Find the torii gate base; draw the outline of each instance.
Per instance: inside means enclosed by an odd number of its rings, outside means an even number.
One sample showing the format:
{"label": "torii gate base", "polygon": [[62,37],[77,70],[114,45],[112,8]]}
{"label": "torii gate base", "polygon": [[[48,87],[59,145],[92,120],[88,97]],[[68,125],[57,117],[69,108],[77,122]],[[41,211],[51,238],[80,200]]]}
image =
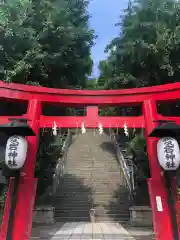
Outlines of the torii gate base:
{"label": "torii gate base", "polygon": [[[34,178],[34,173],[38,143],[39,129],[43,127],[52,127],[54,120],[58,127],[75,128],[83,122],[86,127],[93,128],[97,127],[98,122],[102,124],[104,128],[118,128],[122,128],[125,122],[129,128],[134,127],[140,128],[144,126],[146,134],[149,162],[152,177],[148,179],[149,193],[153,216],[153,220],[156,240],[173,240],[173,227],[171,221],[170,208],[168,204],[168,198],[163,175],[157,159],[156,148],[157,139],[153,138],[148,138],[148,134],[152,131],[156,124],[153,120],[166,119],[157,113],[157,103],[164,101],[168,101],[178,99],[180,95],[180,83],[166,85],[157,87],[126,90],[93,91],[83,90],[60,90],[14,84],[5,84],[0,81],[0,98],[3,99],[5,98],[11,100],[28,101],[28,109],[24,117],[29,119],[29,123],[37,136],[27,137],[29,145],[27,159],[21,172],[20,183],[17,192],[17,204],[15,210],[15,217],[13,223],[12,236],[12,240],[29,240],[31,233],[33,208],[36,192],[37,179]],[[44,102],[55,103],[62,105],[87,106],[87,115],[84,117],[71,117],[67,116],[61,117],[50,117],[42,115],[42,106]],[[140,104],[142,105],[144,115],[136,117],[102,117],[98,116],[98,106],[126,105],[130,106]],[[6,238],[9,214],[10,198],[13,185],[13,179],[11,179],[5,205],[3,220],[1,230],[0,239],[5,240]],[[0,117],[0,124],[8,123],[8,116]],[[180,124],[180,118],[174,117],[168,117],[167,120],[173,120]],[[157,202],[158,198],[162,203],[162,207],[160,210]],[[174,189],[176,189],[176,182],[174,178],[173,183]],[[173,192],[177,195],[176,191]]]}

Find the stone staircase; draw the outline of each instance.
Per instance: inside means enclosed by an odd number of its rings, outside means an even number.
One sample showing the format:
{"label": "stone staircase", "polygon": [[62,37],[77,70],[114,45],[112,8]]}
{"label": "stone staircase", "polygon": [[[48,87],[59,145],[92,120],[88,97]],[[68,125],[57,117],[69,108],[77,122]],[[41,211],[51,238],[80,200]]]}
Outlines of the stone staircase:
{"label": "stone staircase", "polygon": [[91,208],[95,208],[95,221],[116,221],[125,222],[129,220],[129,208],[128,191],[123,181],[121,181],[122,175],[120,178],[120,167],[117,161],[114,148],[109,136],[104,133],[101,137],[97,131],[95,134],[93,130],[89,130],[84,134],[80,134],[73,137],[73,142],[70,147],[67,154],[67,161],[65,167],[65,173],[60,182],[58,190],[55,197],[54,208],[55,206],[55,219],[60,222],[75,221],[89,221],[90,219],[89,212]]}

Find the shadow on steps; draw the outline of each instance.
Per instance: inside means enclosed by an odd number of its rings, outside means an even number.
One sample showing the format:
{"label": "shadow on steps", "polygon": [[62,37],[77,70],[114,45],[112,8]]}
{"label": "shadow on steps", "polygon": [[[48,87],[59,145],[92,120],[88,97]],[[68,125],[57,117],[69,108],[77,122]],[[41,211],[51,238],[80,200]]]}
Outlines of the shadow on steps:
{"label": "shadow on steps", "polygon": [[110,200],[107,206],[107,213],[109,217],[111,220],[116,222],[117,221],[121,223],[125,222],[129,222],[130,216],[129,209],[130,205],[129,194],[128,189],[123,186],[119,185],[118,189],[115,190],[113,196],[111,202]]}
{"label": "shadow on steps", "polygon": [[71,174],[65,174],[61,179],[59,185],[58,191],[56,194],[54,201],[55,213],[55,217],[56,221],[64,221],[62,222],[71,221],[89,221],[89,210],[91,209],[92,205],[92,200],[91,198],[92,194],[91,183],[88,184],[88,185],[84,183],[84,179]]}
{"label": "shadow on steps", "polygon": [[107,142],[103,142],[100,144],[100,148],[104,151],[108,152],[113,155],[116,156],[116,153],[114,147],[113,142],[109,141]]}

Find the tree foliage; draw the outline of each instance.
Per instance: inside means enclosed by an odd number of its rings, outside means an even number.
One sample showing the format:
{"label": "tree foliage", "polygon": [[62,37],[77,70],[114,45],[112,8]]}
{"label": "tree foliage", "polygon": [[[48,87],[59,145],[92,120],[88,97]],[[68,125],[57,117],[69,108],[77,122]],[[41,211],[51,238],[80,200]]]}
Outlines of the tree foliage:
{"label": "tree foliage", "polygon": [[97,79],[95,78],[89,78],[88,80],[87,78],[86,88],[89,90],[93,90],[97,89]]}
{"label": "tree foliage", "polygon": [[[0,79],[6,82],[10,82],[34,85],[39,85],[54,88],[82,88],[86,87],[87,80],[87,76],[91,74],[92,66],[92,60],[90,56],[90,52],[94,39],[94,31],[88,27],[89,16],[87,10],[88,0],[12,0],[2,0],[0,3]],[[47,187],[52,181],[53,172],[50,172],[50,176],[46,176],[45,170],[52,171],[60,154],[62,145],[63,138],[60,134],[56,138],[52,136],[51,130],[40,137],[38,154],[37,158],[35,175],[39,177],[38,190],[38,195],[45,191]],[[54,112],[57,110],[53,107]]]}
{"label": "tree foliage", "polygon": [[[99,65],[100,75],[98,81],[98,87],[106,89],[135,88],[140,87],[167,84],[180,81],[180,61],[178,56],[180,53],[180,0],[166,0],[162,1],[158,0],[132,0],[117,24],[119,31],[119,36],[113,39],[110,44],[106,47],[105,51],[108,52],[108,58],[100,62]],[[136,203],[142,203],[141,198],[148,195],[146,179],[151,176],[150,171],[145,138],[141,135],[137,135],[129,140],[128,146],[134,157],[133,159],[136,166],[136,183],[137,187],[136,192]],[[178,103],[171,103],[173,107],[167,107],[167,103],[158,105],[160,112],[166,116],[175,115],[179,114],[180,104]],[[148,197],[147,197],[145,203],[148,204]],[[125,109],[126,115],[127,117],[127,111]],[[136,113],[140,113],[138,109]]]}
{"label": "tree foliage", "polygon": [[37,189],[37,194],[38,196],[45,192],[49,185],[52,185],[53,179],[54,170],[56,166],[58,160],[62,151],[63,144],[65,140],[65,138],[64,134],[66,133],[66,129],[62,132],[56,136],[52,136],[52,129],[43,129],[40,134],[39,141],[39,149],[38,149],[36,165],[35,174],[39,179]]}
{"label": "tree foliage", "polygon": [[64,88],[64,87],[80,85],[84,87],[86,83],[86,76],[91,73],[92,65],[92,61],[90,57],[90,49],[93,43],[94,35],[93,30],[88,27],[89,16],[87,12],[88,0],[70,0],[72,1],[60,0],[5,0],[0,2],[0,78],[7,82],[11,82],[27,84],[40,85],[49,87]]}
{"label": "tree foliage", "polygon": [[148,86],[164,84],[179,81],[180,77],[180,61],[179,57],[180,49],[180,1],[172,0],[166,0],[162,1],[156,0],[132,0],[129,4],[117,25],[120,29],[119,32],[120,32],[119,36],[113,39],[106,49],[109,53],[107,61],[100,62],[99,66],[100,70],[99,85],[102,86],[107,89],[112,88],[126,88]]}

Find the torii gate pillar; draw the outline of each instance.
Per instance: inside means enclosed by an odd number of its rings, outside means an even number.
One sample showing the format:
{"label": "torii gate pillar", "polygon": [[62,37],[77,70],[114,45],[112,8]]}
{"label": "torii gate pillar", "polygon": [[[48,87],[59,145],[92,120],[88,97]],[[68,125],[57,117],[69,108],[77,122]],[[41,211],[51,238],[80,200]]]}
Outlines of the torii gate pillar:
{"label": "torii gate pillar", "polygon": [[172,227],[170,208],[168,202],[168,197],[162,170],[158,162],[157,155],[157,138],[149,138],[148,136],[151,132],[156,126],[155,120],[158,120],[156,101],[148,100],[143,102],[143,107],[145,122],[145,129],[147,144],[148,155],[150,168],[151,172],[151,177],[148,181],[149,194],[152,211],[153,217],[154,230],[156,238],[156,240],[163,240],[167,239],[169,240],[173,240],[173,225]]}
{"label": "torii gate pillar", "polygon": [[37,180],[34,176],[34,174],[38,144],[39,132],[39,123],[41,111],[41,104],[37,99],[33,99],[29,101],[27,116],[27,119],[30,119],[29,124],[34,131],[37,136],[31,136],[27,137],[28,145],[28,149],[27,158],[24,166],[21,172],[20,182],[19,183],[17,195],[17,204],[15,210],[15,217],[13,223],[12,236],[12,240],[29,240],[31,235],[32,221],[33,208],[35,200],[36,192]]}

